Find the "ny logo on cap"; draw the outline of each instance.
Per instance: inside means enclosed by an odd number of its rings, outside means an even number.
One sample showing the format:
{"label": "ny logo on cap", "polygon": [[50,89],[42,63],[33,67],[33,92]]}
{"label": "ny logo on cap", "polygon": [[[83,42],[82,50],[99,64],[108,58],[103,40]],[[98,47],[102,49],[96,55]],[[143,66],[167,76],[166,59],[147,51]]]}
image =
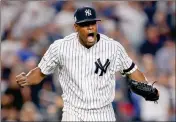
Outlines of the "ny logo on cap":
{"label": "ny logo on cap", "polygon": [[91,12],[91,10],[90,9],[86,9],[85,12],[86,16],[88,16],[92,15]]}

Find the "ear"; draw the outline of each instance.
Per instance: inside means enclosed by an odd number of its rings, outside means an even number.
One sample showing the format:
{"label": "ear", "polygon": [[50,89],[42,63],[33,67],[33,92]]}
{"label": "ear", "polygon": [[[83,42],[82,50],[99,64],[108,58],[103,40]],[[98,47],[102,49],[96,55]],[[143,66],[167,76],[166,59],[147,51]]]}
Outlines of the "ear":
{"label": "ear", "polygon": [[78,25],[76,24],[74,24],[74,28],[77,33],[78,31]]}

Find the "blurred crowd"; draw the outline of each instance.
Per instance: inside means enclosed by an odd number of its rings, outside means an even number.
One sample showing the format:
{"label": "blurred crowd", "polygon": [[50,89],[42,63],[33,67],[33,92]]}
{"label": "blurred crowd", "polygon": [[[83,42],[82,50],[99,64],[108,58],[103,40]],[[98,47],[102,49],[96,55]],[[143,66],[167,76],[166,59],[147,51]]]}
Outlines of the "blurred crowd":
{"label": "blurred crowd", "polygon": [[175,84],[175,54],[176,26],[175,20],[176,14],[175,1],[94,1],[57,1],[53,0],[43,1],[5,1],[1,1],[1,84],[1,120],[6,121],[14,120],[27,121],[48,121],[61,120],[62,116],[62,112],[63,102],[61,97],[62,91],[60,84],[55,74],[51,75],[46,78],[38,85],[30,87],[19,88],[15,81],[15,76],[23,71],[27,73],[32,68],[36,67],[41,58],[51,43],[58,39],[60,39],[74,31],[73,25],[75,21],[73,17],[75,9],[81,6],[91,6],[95,8],[98,16],[102,21],[98,23],[98,31],[120,42],[126,49],[129,55],[145,75],[151,84],[155,81],[158,81],[153,85],[158,88],[160,92],[160,98],[157,105],[153,102],[147,102],[141,97],[133,93],[128,89],[127,84],[128,80],[117,73],[116,78],[116,94],[113,103],[114,110],[116,114],[117,121],[176,121],[175,116],[176,111],[175,98],[175,93],[176,89]]}

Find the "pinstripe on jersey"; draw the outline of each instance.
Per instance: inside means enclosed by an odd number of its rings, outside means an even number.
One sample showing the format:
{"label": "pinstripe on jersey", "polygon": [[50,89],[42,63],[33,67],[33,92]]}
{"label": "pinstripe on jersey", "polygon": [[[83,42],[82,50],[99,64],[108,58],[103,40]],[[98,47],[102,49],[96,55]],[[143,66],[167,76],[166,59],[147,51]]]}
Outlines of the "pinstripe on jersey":
{"label": "pinstripe on jersey", "polygon": [[[58,70],[58,81],[60,81],[63,91],[63,95],[62,95],[64,102],[64,107],[69,106],[73,106],[74,108],[85,109],[85,110],[90,109],[97,109],[105,106],[111,104],[114,98],[115,94],[115,73],[119,71],[122,73],[130,74],[137,69],[137,65],[132,65],[133,63],[131,59],[128,56],[125,50],[121,44],[106,36],[100,33],[100,40],[94,45],[88,49],[81,45],[78,40],[77,33],[73,33],[60,40],[56,40],[53,44],[51,44],[49,48],[38,65],[43,73],[47,75],[52,73],[56,70]],[[103,76],[99,76],[101,72],[100,67],[97,74],[95,73],[96,67],[95,63],[99,58],[102,65],[104,65],[108,59],[110,63],[107,68],[106,72],[103,72]]]}

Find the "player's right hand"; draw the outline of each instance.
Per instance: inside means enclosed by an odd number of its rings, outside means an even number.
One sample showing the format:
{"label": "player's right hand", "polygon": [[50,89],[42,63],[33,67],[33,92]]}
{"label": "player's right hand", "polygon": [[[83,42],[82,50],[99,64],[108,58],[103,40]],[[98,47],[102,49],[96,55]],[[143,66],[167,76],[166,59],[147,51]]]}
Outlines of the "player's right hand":
{"label": "player's right hand", "polygon": [[29,85],[27,81],[27,78],[26,73],[22,72],[22,73],[16,76],[16,80],[17,84],[21,87],[28,86]]}

